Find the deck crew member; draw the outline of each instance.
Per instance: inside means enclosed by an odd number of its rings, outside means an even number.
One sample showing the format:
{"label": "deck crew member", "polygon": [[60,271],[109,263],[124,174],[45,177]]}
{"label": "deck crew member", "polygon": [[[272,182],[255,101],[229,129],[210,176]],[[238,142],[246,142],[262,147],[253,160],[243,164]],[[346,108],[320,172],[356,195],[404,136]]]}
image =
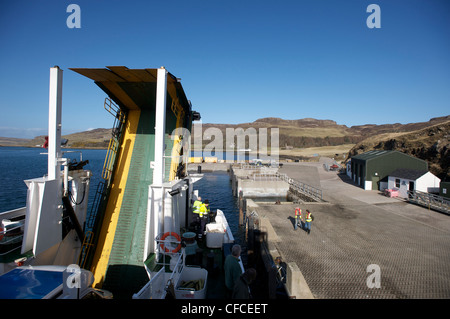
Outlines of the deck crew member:
{"label": "deck crew member", "polygon": [[200,229],[198,234],[199,239],[201,239],[204,234],[205,236],[205,227],[208,220],[209,213],[210,212],[209,203],[209,202],[207,198],[204,203],[200,205],[199,211],[200,225]]}
{"label": "deck crew member", "polygon": [[200,227],[200,222],[201,220],[199,214],[200,216],[200,208],[202,204],[203,204],[201,200],[202,200],[200,196],[198,196],[196,200],[194,202],[192,206],[193,220],[193,221],[198,234],[198,230]]}
{"label": "deck crew member", "polygon": [[194,219],[198,219],[200,212],[200,208],[202,204],[200,195],[194,202],[192,206],[192,211],[194,215]]}

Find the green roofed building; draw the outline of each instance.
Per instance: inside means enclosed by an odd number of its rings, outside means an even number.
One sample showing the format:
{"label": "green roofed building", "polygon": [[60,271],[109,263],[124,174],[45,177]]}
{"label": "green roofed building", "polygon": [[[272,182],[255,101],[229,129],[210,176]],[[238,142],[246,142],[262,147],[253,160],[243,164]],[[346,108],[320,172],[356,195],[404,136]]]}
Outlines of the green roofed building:
{"label": "green roofed building", "polygon": [[439,195],[442,197],[450,198],[450,182],[446,181],[447,182],[441,182],[440,185],[440,190]]}
{"label": "green roofed building", "polygon": [[398,151],[382,150],[373,150],[351,157],[351,177],[354,182],[366,190],[382,190],[388,188],[388,178],[389,174],[398,169],[408,169],[424,171],[428,171],[428,163],[425,161]]}

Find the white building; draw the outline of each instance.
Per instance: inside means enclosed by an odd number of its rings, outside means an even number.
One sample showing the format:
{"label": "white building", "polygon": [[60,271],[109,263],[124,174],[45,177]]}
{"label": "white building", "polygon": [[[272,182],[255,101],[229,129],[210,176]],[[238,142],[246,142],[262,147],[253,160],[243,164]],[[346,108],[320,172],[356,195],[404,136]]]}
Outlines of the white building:
{"label": "white building", "polygon": [[399,189],[399,196],[404,198],[408,198],[407,191],[412,190],[430,193],[438,193],[439,191],[440,179],[434,175],[430,172],[421,170],[407,169],[397,169],[389,174],[388,181],[388,189]]}

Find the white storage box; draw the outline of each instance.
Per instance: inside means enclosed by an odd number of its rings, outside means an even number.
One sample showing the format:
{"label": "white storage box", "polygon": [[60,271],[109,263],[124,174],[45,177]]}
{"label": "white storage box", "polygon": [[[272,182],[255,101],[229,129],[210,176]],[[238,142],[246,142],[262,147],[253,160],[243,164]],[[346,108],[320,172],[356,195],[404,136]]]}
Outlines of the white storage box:
{"label": "white storage box", "polygon": [[[189,267],[185,266],[182,271],[178,281],[175,287],[175,299],[206,299],[207,277],[208,273],[206,269],[194,267]],[[203,280],[203,288],[199,290],[192,289],[188,288],[181,288],[180,286],[182,282],[186,282],[195,280],[199,280],[199,279]]]}
{"label": "white storage box", "polygon": [[206,244],[208,248],[221,248],[223,244],[224,240],[225,230],[223,226],[223,224],[211,223],[206,225]]}

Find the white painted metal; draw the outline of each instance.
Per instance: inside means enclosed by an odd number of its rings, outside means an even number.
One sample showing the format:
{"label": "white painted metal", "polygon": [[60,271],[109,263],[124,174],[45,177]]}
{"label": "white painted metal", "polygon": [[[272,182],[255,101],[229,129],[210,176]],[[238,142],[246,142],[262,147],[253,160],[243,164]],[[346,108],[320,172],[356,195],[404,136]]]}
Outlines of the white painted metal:
{"label": "white painted metal", "polygon": [[35,237],[37,221],[40,208],[40,189],[39,185],[44,182],[44,178],[37,178],[39,179],[24,180],[28,188],[27,197],[26,216],[25,221],[23,242],[22,243],[21,253],[23,254],[33,249]]}
{"label": "white painted metal", "polygon": [[64,191],[63,196],[66,197],[68,196],[69,173],[68,160],[69,159],[65,158],[62,161],[63,166],[64,170],[63,186]]}
{"label": "white painted metal", "polygon": [[162,185],[164,178],[164,151],[165,145],[164,141],[165,133],[166,109],[167,81],[167,70],[163,67],[157,70],[156,104],[155,125],[155,155],[153,177],[153,185]]}
{"label": "white painted metal", "polygon": [[49,180],[40,185],[43,189],[41,200],[41,205],[38,217],[33,250],[34,255],[37,255],[60,242],[62,237],[62,228],[60,223],[62,216],[62,209],[58,203],[58,199],[57,195],[60,188],[60,184],[58,180]]}
{"label": "white painted metal", "polygon": [[69,180],[71,183],[70,191],[71,189],[71,198],[76,204],[72,205],[78,220],[82,224],[86,219],[88,203],[90,184],[90,178],[92,175],[91,171],[87,170],[78,170],[74,171],[69,171]]}
{"label": "white painted metal", "polygon": [[49,105],[48,141],[48,176],[50,180],[59,178],[60,174],[60,164],[58,160],[61,156],[61,118],[62,96],[62,85],[63,71],[58,67],[56,66],[50,69]]}
{"label": "white painted metal", "polygon": [[157,253],[157,244],[155,240],[156,236],[161,232],[160,228],[162,224],[160,220],[160,213],[163,209],[162,204],[163,206],[163,190],[162,186],[154,185],[149,185],[148,197],[146,226],[145,242],[144,249],[144,253],[143,260],[145,260],[150,253]]}
{"label": "white painted metal", "polygon": [[61,241],[62,234],[61,223],[62,208],[59,204],[58,197],[58,191],[60,188],[60,182],[57,180],[49,180],[45,178],[39,178],[25,181],[28,187],[27,210],[25,222],[23,243],[21,252],[24,253],[31,250],[35,256],[46,250]]}

